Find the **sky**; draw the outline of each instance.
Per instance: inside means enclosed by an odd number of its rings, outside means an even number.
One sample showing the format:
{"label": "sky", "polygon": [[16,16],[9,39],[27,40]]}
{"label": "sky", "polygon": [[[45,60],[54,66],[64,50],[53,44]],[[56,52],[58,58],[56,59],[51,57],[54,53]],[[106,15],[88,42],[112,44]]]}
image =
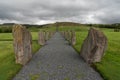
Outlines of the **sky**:
{"label": "sky", "polygon": [[120,0],[1,0],[0,3],[0,23],[15,23],[32,24],[44,24],[58,22],[69,22],[86,23],[94,23],[94,24],[98,23],[109,24],[116,23],[120,23]]}

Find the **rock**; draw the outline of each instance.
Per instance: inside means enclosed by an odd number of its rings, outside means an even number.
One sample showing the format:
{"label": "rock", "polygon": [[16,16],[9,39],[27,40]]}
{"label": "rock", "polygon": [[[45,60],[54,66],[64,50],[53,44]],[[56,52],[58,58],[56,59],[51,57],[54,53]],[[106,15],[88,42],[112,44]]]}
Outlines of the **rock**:
{"label": "rock", "polygon": [[90,28],[87,38],[85,39],[81,49],[80,55],[81,53],[81,55],[87,63],[91,63],[100,62],[102,57],[103,57],[105,51],[107,47],[107,39],[105,35],[100,31],[93,28]]}
{"label": "rock", "polygon": [[71,44],[74,45],[76,44],[76,35],[74,31],[72,31],[71,34]]}
{"label": "rock", "polygon": [[14,25],[12,30],[13,36],[14,42],[13,40],[14,44],[13,43],[14,47],[14,51],[15,53],[16,63],[18,63],[24,65],[32,58],[32,37],[30,33],[26,28],[26,27],[21,26],[23,25]]}
{"label": "rock", "polygon": [[45,31],[45,40],[46,42],[49,38],[49,32]]}
{"label": "rock", "polygon": [[63,31],[63,36],[65,39],[65,31]]}
{"label": "rock", "polygon": [[68,31],[68,40],[70,43],[71,45],[71,31]]}
{"label": "rock", "polygon": [[70,43],[71,37],[71,32],[70,31],[66,31],[66,41],[67,39]]}
{"label": "rock", "polygon": [[45,32],[40,31],[38,35],[38,43],[41,45],[45,45]]}
{"label": "rock", "polygon": [[54,34],[54,32],[49,32],[49,38],[51,38]]}

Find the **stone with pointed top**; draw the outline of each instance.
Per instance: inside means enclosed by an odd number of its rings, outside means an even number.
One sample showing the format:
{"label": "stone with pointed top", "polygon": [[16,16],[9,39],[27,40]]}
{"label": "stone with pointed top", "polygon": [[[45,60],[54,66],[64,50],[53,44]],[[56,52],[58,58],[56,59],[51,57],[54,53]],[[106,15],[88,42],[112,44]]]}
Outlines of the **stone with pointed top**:
{"label": "stone with pointed top", "polygon": [[85,39],[81,49],[80,55],[81,53],[81,55],[87,63],[91,63],[100,62],[102,57],[103,57],[105,51],[107,47],[107,39],[105,35],[104,36],[103,32],[100,31],[93,28],[90,28],[87,38]]}
{"label": "stone with pointed top", "polygon": [[32,37],[30,33],[26,28],[27,27],[25,27],[21,25],[16,24],[16,25],[13,26],[12,32],[14,41],[13,40],[14,44],[13,43],[14,47],[14,51],[15,53],[16,63],[18,63],[24,65],[32,58]]}

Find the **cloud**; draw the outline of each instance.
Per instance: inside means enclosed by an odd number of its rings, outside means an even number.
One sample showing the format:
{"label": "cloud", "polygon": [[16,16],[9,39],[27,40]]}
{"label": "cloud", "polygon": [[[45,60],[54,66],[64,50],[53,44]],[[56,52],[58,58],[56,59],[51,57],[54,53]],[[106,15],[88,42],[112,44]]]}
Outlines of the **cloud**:
{"label": "cloud", "polygon": [[57,21],[70,21],[82,23],[113,23],[120,22],[120,13],[119,9],[120,5],[119,6],[120,1],[118,0],[99,0],[101,1],[95,0],[91,0],[93,1],[87,0],[3,0],[1,1],[0,2],[0,23],[9,22],[26,23],[36,24],[40,24],[51,23]]}

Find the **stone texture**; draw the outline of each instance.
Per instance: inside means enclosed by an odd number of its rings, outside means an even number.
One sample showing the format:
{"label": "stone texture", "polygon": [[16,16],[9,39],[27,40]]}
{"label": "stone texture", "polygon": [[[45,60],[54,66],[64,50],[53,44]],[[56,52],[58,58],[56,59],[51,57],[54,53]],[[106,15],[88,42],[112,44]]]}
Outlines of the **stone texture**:
{"label": "stone texture", "polygon": [[105,51],[107,46],[107,39],[105,35],[100,31],[93,28],[90,28],[87,38],[85,39],[81,49],[81,55],[87,63],[89,63],[100,62],[102,57],[103,57]]}
{"label": "stone texture", "polygon": [[63,36],[65,39],[65,31],[63,31]]}
{"label": "stone texture", "polygon": [[45,31],[45,40],[46,42],[49,38],[49,32]]}
{"label": "stone texture", "polygon": [[32,55],[32,37],[30,33],[26,28],[21,25],[14,25],[13,27],[12,34],[13,32],[13,36],[14,42],[13,40],[14,44],[13,43],[14,47],[14,51],[15,53],[16,63],[18,63],[24,65],[31,59]]}
{"label": "stone texture", "polygon": [[71,31],[68,31],[68,40],[71,45]]}
{"label": "stone texture", "polygon": [[71,37],[71,32],[69,31],[67,31],[67,39],[70,43]]}
{"label": "stone texture", "polygon": [[38,43],[41,45],[45,45],[45,32],[40,31],[38,35]]}
{"label": "stone texture", "polygon": [[74,31],[72,31],[71,34],[71,44],[74,45],[76,44],[76,35]]}

